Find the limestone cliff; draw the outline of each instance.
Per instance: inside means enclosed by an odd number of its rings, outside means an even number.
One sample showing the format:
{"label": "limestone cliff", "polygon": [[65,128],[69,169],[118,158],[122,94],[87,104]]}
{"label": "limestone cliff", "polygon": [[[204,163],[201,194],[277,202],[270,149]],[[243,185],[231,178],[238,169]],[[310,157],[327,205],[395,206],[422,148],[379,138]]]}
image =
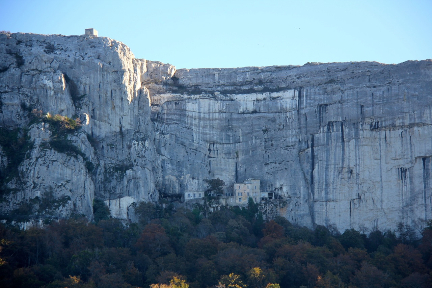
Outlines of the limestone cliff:
{"label": "limestone cliff", "polygon": [[[274,192],[286,199],[287,205],[283,215],[293,222],[311,227],[315,224],[332,226],[342,231],[348,228],[365,230],[380,229],[394,229],[399,222],[420,228],[432,217],[431,159],[432,155],[432,60],[410,61],[393,66],[374,62],[309,64],[302,66],[251,67],[232,69],[176,69],[171,65],[136,59],[125,44],[106,38],[24,34],[0,34],[0,125],[4,131],[21,128],[16,140],[28,138],[29,148],[20,150],[25,156],[18,164],[18,175],[7,177],[12,157],[4,141],[0,143],[0,164],[4,201],[0,204],[3,215],[14,211],[37,198],[39,204],[51,194],[59,204],[56,212],[61,218],[76,213],[92,217],[92,201],[94,197],[106,200],[115,216],[127,219],[135,201],[156,201],[161,193],[173,194],[204,190],[204,179],[222,178],[230,191],[233,183],[250,178],[260,179],[263,191]],[[70,117],[81,117],[82,128],[66,136],[75,153],[66,153],[50,145],[54,136],[49,124],[43,122],[31,123],[31,108]]]}
{"label": "limestone cliff", "polygon": [[342,231],[350,227],[363,230],[394,228],[400,222],[419,228],[425,219],[431,219],[431,191],[430,176],[432,149],[431,111],[432,97],[432,60],[407,62],[397,65],[386,65],[374,62],[317,64],[310,63],[303,66],[227,69],[209,69],[177,70],[172,80],[166,87],[166,93],[153,97],[152,119],[158,132],[156,145],[161,148],[162,176],[167,189],[191,189],[205,178],[219,177],[229,184],[251,177],[262,180],[262,189],[282,195],[287,199],[288,207],[285,217],[294,222],[309,226],[314,224],[331,225]]}
{"label": "limestone cliff", "polygon": [[[150,120],[150,105],[148,91],[142,83],[159,82],[171,77],[175,67],[161,63],[135,59],[128,47],[117,41],[107,38],[75,36],[20,34],[0,34],[0,124],[4,133],[20,127],[22,132],[31,135],[32,150],[24,151],[26,159],[18,163],[19,177],[10,177],[6,168],[2,170],[2,190],[4,198],[1,204],[3,214],[19,210],[23,203],[37,203],[53,190],[57,200],[64,196],[70,199],[59,208],[60,216],[66,217],[74,213],[83,214],[92,219],[92,202],[94,197],[110,200],[129,196],[142,201],[153,201],[159,199],[155,186],[160,173],[159,161],[154,144],[155,133]],[[68,135],[63,149],[70,153],[61,153],[50,144],[53,139],[46,123],[32,124],[30,112],[33,108],[48,114],[82,118],[83,127],[76,132]],[[6,162],[13,156],[2,153],[0,163]],[[36,211],[26,211],[31,214]]]}

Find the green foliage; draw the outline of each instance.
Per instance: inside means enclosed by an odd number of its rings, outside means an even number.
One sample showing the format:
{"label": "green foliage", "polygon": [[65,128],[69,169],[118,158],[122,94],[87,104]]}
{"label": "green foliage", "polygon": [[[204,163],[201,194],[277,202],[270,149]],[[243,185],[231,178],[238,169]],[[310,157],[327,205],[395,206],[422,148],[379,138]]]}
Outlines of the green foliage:
{"label": "green foliage", "polygon": [[242,207],[242,208],[235,206],[232,209],[232,211],[238,215],[240,215],[247,219],[247,220],[251,222],[258,216],[259,212],[259,204],[254,202],[252,198],[250,196],[248,199],[248,205],[246,209]]}
{"label": "green foliage", "polygon": [[2,217],[3,219],[12,220],[19,222],[27,222],[31,219],[39,219],[41,218],[46,220],[51,219],[54,214],[59,208],[64,207],[71,199],[69,196],[65,195],[55,198],[52,188],[47,191],[43,193],[41,199],[40,197],[36,197],[27,201],[22,202],[19,207],[11,211],[8,216],[4,215]]}
{"label": "green foliage", "polygon": [[93,204],[93,212],[94,222],[97,223],[102,220],[108,220],[110,217],[110,212],[109,208],[105,203],[105,202],[99,199],[94,199]]}
{"label": "green foliage", "polygon": [[319,225],[314,229],[313,237],[312,241],[311,241],[313,245],[322,246],[323,246],[326,244],[328,244],[331,239],[331,234],[329,230],[326,227]]}
{"label": "green foliage", "polygon": [[[88,161],[84,153],[69,140],[67,138],[67,134],[74,132],[81,127],[81,123],[79,118],[74,119],[64,116],[57,114],[53,115],[48,113],[44,116],[42,110],[33,109],[31,112],[31,116],[32,122],[39,121],[43,120],[50,124],[50,129],[52,133],[51,141],[50,139],[49,143],[50,147],[59,153],[63,153],[76,158],[80,155],[85,160],[90,163],[86,163],[86,167],[90,172],[94,169],[94,165]],[[30,109],[23,103],[25,107],[29,110]]]}
{"label": "green foliage", "polygon": [[81,156],[85,162],[85,166],[88,172],[92,173],[95,169],[96,167],[78,147],[74,145],[72,141],[67,139],[64,137],[59,137],[57,138],[53,138],[48,142],[50,147],[59,153],[62,153],[75,158],[78,159],[78,156]]}
{"label": "green foliage", "polygon": [[139,222],[144,225],[144,226],[148,224],[154,219],[159,218],[160,214],[160,212],[156,204],[149,202],[139,202],[135,207],[135,212],[139,218]]}
{"label": "green foliage", "polygon": [[7,158],[7,166],[5,170],[8,173],[5,175],[0,175],[0,193],[5,191],[4,185],[10,180],[14,177],[18,176],[18,168],[19,166],[25,158],[27,154],[33,147],[33,142],[30,141],[30,138],[27,134],[27,130],[18,128],[9,130],[10,129],[2,128],[0,126],[0,145]]}
{"label": "green foliage", "polygon": [[[39,121],[43,119],[50,124],[50,129],[52,133],[52,137],[48,143],[50,147],[56,151],[78,159],[78,156],[81,156],[85,162],[85,167],[90,173],[94,171],[95,166],[78,147],[74,145],[72,141],[67,139],[67,134],[74,132],[81,127],[81,123],[79,118],[73,119],[66,116],[62,116],[58,114],[54,115],[54,116],[48,113],[44,117],[42,111],[35,109],[33,109],[31,114],[33,119],[32,121]],[[45,142],[43,145],[44,148],[48,148]],[[89,135],[86,136],[90,137]]]}
{"label": "green foliage", "polygon": [[207,190],[205,191],[206,195],[219,196],[221,196],[223,193],[223,187],[225,186],[225,182],[222,180],[218,178],[216,179],[204,179],[204,182],[206,182],[208,186]]}
{"label": "green foliage", "polygon": [[80,127],[81,127],[81,122],[79,118],[73,119],[70,118],[66,116],[64,116],[57,114],[53,115],[49,113],[47,113],[45,117],[45,119],[50,125],[51,130],[55,135],[74,132],[75,131]]}
{"label": "green foliage", "polygon": [[7,129],[0,126],[0,145],[7,159],[7,166],[3,173],[0,170],[0,201],[3,201],[3,197],[8,194],[16,190],[13,189],[9,189],[6,184],[14,178],[19,176],[19,166],[24,160],[27,156],[29,152],[33,147],[33,143],[30,138],[27,134],[27,130],[18,128],[16,129]]}
{"label": "green foliage", "polygon": [[85,281],[89,280],[90,272],[89,267],[92,261],[96,257],[98,253],[89,249],[85,249],[85,250],[80,251],[72,256],[72,257],[67,268],[68,272],[72,275],[74,275],[78,276]]}
{"label": "green foliage", "polygon": [[192,211],[193,216],[194,214],[193,220],[195,224],[201,223],[199,222],[202,220],[203,210],[203,209],[198,203]]}
{"label": "green foliage", "polygon": [[173,277],[173,278],[170,282],[170,287],[175,288],[188,288],[189,286],[186,282],[186,281],[177,277]]}
{"label": "green foliage", "polygon": [[27,222],[30,220],[30,216],[34,213],[34,205],[29,201],[30,202],[25,202],[21,203],[19,207],[15,209],[10,212],[10,217],[3,217],[9,220],[14,220],[18,222]]}
{"label": "green foliage", "polygon": [[249,287],[258,288],[264,288],[264,281],[266,277],[266,276],[263,270],[259,267],[253,267],[248,273]]}
{"label": "green foliage", "polygon": [[361,233],[353,229],[348,229],[341,235],[340,240],[341,244],[343,245],[345,249],[352,248],[358,248],[362,249],[365,248],[364,242],[365,238],[365,235],[359,234]]}
{"label": "green foliage", "polygon": [[[72,141],[68,140],[64,138],[54,138],[49,141],[49,146],[50,144],[51,148],[60,153],[62,153],[73,157],[78,158],[78,154],[79,155],[85,159],[87,159],[85,155],[79,148],[74,145],[73,145]],[[91,169],[91,165],[87,165],[90,167]]]}
{"label": "green foliage", "polygon": [[219,285],[224,287],[231,288],[244,288],[248,286],[244,284],[241,279],[241,276],[233,273],[228,274],[230,275],[223,275],[220,280]]}
{"label": "green foliage", "polygon": [[48,190],[48,191],[44,193],[41,199],[36,198],[34,199],[38,199],[38,213],[43,214],[51,214],[55,211],[61,207],[65,207],[67,203],[71,200],[70,196],[64,195],[56,199],[54,196],[54,192],[52,188]]}
{"label": "green foliage", "polygon": [[400,223],[399,222],[397,232],[399,236],[399,238],[398,240],[406,244],[415,244],[417,239],[415,232],[411,226]]}

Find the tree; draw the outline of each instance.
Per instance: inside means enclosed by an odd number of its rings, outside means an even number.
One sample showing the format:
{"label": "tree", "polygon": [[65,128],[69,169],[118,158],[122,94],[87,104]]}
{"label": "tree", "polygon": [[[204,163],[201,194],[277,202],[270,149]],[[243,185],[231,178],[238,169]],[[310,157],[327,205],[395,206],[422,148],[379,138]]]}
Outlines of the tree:
{"label": "tree", "polygon": [[216,265],[213,261],[205,259],[206,258],[201,258],[194,262],[195,264],[193,268],[195,271],[195,278],[198,283],[200,283],[201,287],[210,287],[215,285],[219,276]]}
{"label": "tree", "polygon": [[322,246],[328,244],[331,240],[331,234],[329,230],[329,229],[324,226],[320,225],[319,225],[315,228],[314,232],[314,236],[312,242],[312,244],[318,246]]}
{"label": "tree", "polygon": [[324,277],[318,276],[317,285],[314,287],[319,288],[329,288],[338,287],[342,288],[346,286],[344,284],[342,281],[339,277],[338,275],[335,275],[329,271],[328,270]]}
{"label": "tree", "polygon": [[410,225],[406,225],[400,222],[398,225],[397,234],[399,235],[398,240],[403,243],[406,244],[415,244],[417,239],[416,234],[414,230]]}
{"label": "tree", "polygon": [[186,283],[185,279],[184,281],[181,277],[174,276],[170,281],[170,283],[169,285],[161,283],[156,284],[152,284],[151,283],[150,288],[187,288],[190,286]]}
{"label": "tree", "polygon": [[53,282],[46,286],[44,287],[51,288],[59,288],[68,287],[70,288],[75,287],[89,288],[93,286],[89,283],[83,283],[79,276],[68,276],[70,277],[63,280],[57,280]]}
{"label": "tree", "polygon": [[351,282],[353,284],[358,287],[369,287],[373,288],[388,287],[391,281],[390,282],[389,276],[374,266],[367,263],[368,262],[363,262],[360,271],[357,271]]}
{"label": "tree", "polygon": [[421,252],[426,265],[428,266],[428,268],[432,269],[432,220],[428,221],[428,227],[425,228],[422,233],[421,243],[419,247],[419,249]]}
{"label": "tree", "polygon": [[110,211],[107,205],[102,200],[98,199],[94,199],[93,204],[93,211],[94,219],[95,223],[97,223],[101,220],[108,220],[110,217]]}
{"label": "tree", "polygon": [[265,224],[263,231],[264,236],[268,236],[272,238],[276,238],[276,239],[284,237],[284,229],[281,225],[277,224],[273,219]]}
{"label": "tree", "polygon": [[259,288],[263,288],[264,287],[264,283],[265,275],[263,271],[260,267],[255,267],[251,269],[248,274],[248,279],[251,287]]}
{"label": "tree", "polygon": [[225,186],[225,182],[222,180],[218,178],[216,179],[204,179],[204,182],[206,182],[208,186],[206,191],[205,191],[207,195],[221,196],[223,193],[223,187]]}
{"label": "tree", "polygon": [[175,288],[188,288],[189,286],[186,282],[186,281],[182,279],[177,277],[173,277],[173,278],[170,282],[170,287]]}
{"label": "tree", "polygon": [[119,219],[111,218],[107,220],[100,220],[97,224],[98,227],[102,229],[104,243],[106,247],[125,247],[129,244],[128,241],[128,237],[132,229],[127,229],[123,223]]}
{"label": "tree", "polygon": [[258,243],[259,247],[263,247],[270,248],[272,243],[283,243],[287,241],[286,237],[284,237],[285,232],[283,227],[272,220],[272,221],[266,223],[263,229],[262,228],[262,232],[264,236]]}
{"label": "tree", "polygon": [[401,281],[401,287],[406,288],[424,288],[431,287],[431,283],[429,279],[429,275],[425,274],[421,274],[417,272],[415,272],[407,277]]}
{"label": "tree", "polygon": [[219,282],[219,286],[223,285],[223,287],[230,288],[243,288],[247,287],[241,280],[240,275],[234,274],[235,273],[231,273],[228,275],[223,275],[220,280]]}
{"label": "tree", "polygon": [[169,238],[166,233],[164,228],[158,224],[151,223],[146,226],[136,244],[136,246],[140,251],[145,253],[151,257],[154,258],[169,254],[173,250],[170,244]]}
{"label": "tree", "polygon": [[352,248],[358,248],[362,249],[365,248],[364,241],[364,236],[354,229],[347,229],[340,237],[340,241],[342,245],[343,245],[345,249]]}
{"label": "tree", "polygon": [[215,237],[211,236],[204,239],[198,239],[194,238],[189,241],[185,246],[185,256],[186,260],[192,263],[196,261],[197,259],[201,258],[205,258],[210,259],[210,257],[216,254],[218,250],[218,247],[220,243]]}
{"label": "tree", "polygon": [[113,287],[122,288],[132,288],[132,286],[126,283],[125,282],[121,274],[117,273],[110,273],[102,276],[98,285],[98,287],[103,288],[115,288]]}
{"label": "tree", "polygon": [[394,249],[394,254],[389,255],[388,259],[394,266],[397,272],[397,274],[406,277],[415,272],[426,273],[426,267],[424,266],[421,253],[413,247],[405,244],[398,244]]}
{"label": "tree", "polygon": [[307,263],[305,267],[303,267],[303,273],[306,278],[306,280],[309,288],[310,287],[315,287],[315,285],[318,279],[319,273],[319,269],[313,264]]}
{"label": "tree", "polygon": [[280,288],[280,285],[276,283],[268,283],[266,287],[267,288]]}
{"label": "tree", "polygon": [[135,208],[135,212],[139,217],[139,221],[142,225],[146,225],[150,223],[151,221],[152,220],[158,218],[158,213],[157,208],[154,203],[148,202],[139,202]]}
{"label": "tree", "polygon": [[378,230],[374,230],[376,231],[371,232],[366,240],[366,247],[368,251],[369,252],[373,252],[377,250],[379,246],[383,244],[384,242],[384,236],[382,232]]}
{"label": "tree", "polygon": [[228,221],[228,225],[226,227],[226,236],[228,241],[231,241],[236,242],[240,244],[250,244],[252,243],[254,239],[253,235],[250,234],[251,226],[250,228],[250,223],[243,217],[240,216],[235,219],[232,219]]}

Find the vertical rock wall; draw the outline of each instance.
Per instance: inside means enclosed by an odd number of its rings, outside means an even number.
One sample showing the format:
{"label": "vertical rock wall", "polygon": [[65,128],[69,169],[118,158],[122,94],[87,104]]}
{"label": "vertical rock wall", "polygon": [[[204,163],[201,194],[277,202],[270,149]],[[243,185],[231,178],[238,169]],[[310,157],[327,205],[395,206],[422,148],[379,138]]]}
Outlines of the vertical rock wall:
{"label": "vertical rock wall", "polygon": [[[250,67],[233,69],[176,69],[171,65],[134,58],[128,47],[112,39],[77,36],[18,34],[0,34],[0,128],[16,143],[22,143],[27,137],[34,146],[19,146],[23,155],[15,175],[8,172],[15,157],[4,139],[0,137],[0,172],[3,201],[0,205],[1,214],[13,212],[25,203],[35,203],[37,211],[50,196],[57,205],[51,213],[57,217],[68,217],[76,212],[92,219],[92,202],[95,197],[103,199],[116,218],[132,218],[131,207],[136,201],[157,201],[160,193],[181,194],[187,191],[204,191],[205,179],[220,178],[226,182],[228,193],[232,188],[232,184],[250,178],[260,179],[262,190],[280,195],[287,203],[282,212],[289,221],[311,227],[316,224],[330,226],[340,230],[352,228],[368,231],[375,229],[394,229],[400,221],[419,230],[431,217],[432,97],[432,60],[411,61],[395,65],[386,65],[374,62],[321,64],[311,63],[301,66]],[[66,136],[71,151],[59,151],[50,142],[57,137],[47,121],[32,121],[31,109],[82,119],[82,128]]]}
{"label": "vertical rock wall", "polygon": [[[154,201],[158,199],[158,192],[155,188],[160,170],[154,144],[154,132],[150,118],[149,90],[143,85],[161,81],[175,72],[174,67],[157,62],[136,59],[127,46],[109,38],[75,36],[20,34],[0,34],[0,127],[6,131],[19,128],[21,135],[31,134],[29,141],[35,145],[26,154],[25,160],[20,163],[18,177],[3,178],[2,185],[4,201],[0,204],[3,214],[18,209],[24,204],[32,203],[36,210],[38,201],[53,190],[57,200],[64,196],[71,200],[60,207],[56,216],[67,217],[74,213],[92,218],[92,202],[94,197],[103,198],[109,204],[125,197],[133,198],[137,201]],[[52,115],[58,114],[72,118],[80,118],[83,125],[81,129],[66,136],[70,150],[56,151],[49,143],[58,136],[52,135],[50,127],[43,119],[36,124],[32,124],[31,109],[36,109]],[[9,158],[2,152],[2,163]]]}
{"label": "vertical rock wall", "polygon": [[286,217],[291,221],[308,226],[315,224],[333,226],[341,231],[352,228],[368,231],[375,229],[394,229],[400,222],[420,229],[431,216],[430,158],[432,154],[431,135],[432,61],[408,62],[397,65],[386,65],[374,62],[352,63],[310,64],[300,67],[272,67],[258,68],[177,70],[173,82],[166,85],[167,93],[154,97],[152,118],[158,132],[158,145],[161,151],[163,182],[168,191],[203,189],[203,179],[220,177],[231,187],[233,183],[251,177],[260,179],[264,190],[277,193],[287,199]]}

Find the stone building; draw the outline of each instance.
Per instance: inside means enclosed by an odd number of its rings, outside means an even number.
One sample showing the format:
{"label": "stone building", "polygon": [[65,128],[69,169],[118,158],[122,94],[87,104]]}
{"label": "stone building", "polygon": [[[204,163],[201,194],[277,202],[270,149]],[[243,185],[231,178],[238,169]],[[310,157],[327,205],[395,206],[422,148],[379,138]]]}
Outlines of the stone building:
{"label": "stone building", "polygon": [[248,201],[248,198],[252,198],[255,203],[259,203],[261,199],[260,186],[260,180],[254,179],[248,179],[242,183],[235,183],[234,186],[234,195],[235,203],[238,205],[246,205]]}
{"label": "stone building", "polygon": [[190,192],[185,192],[184,195],[184,200],[186,201],[196,199],[200,199],[204,197],[204,192],[192,192],[188,191]]}
{"label": "stone building", "polygon": [[96,37],[98,36],[98,32],[97,30],[93,28],[88,28],[90,29],[85,29],[85,36],[92,36]]}

